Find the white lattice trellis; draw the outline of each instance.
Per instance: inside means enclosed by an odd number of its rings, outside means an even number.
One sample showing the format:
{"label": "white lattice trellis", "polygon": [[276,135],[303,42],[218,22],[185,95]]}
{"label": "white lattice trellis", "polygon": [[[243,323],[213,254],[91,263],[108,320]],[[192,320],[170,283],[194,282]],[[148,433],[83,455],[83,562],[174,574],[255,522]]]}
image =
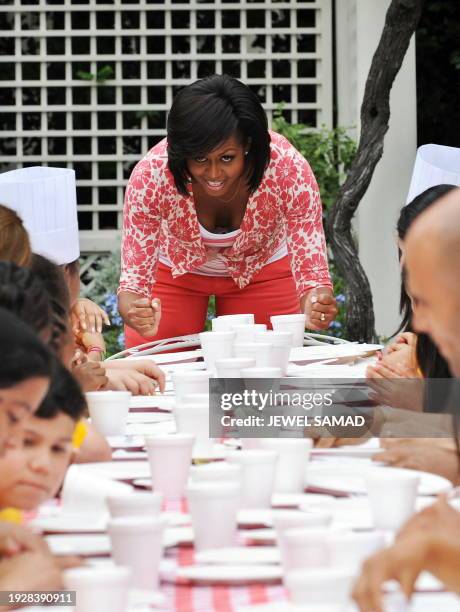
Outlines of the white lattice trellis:
{"label": "white lattice trellis", "polygon": [[226,72],[241,79],[258,93],[270,117],[281,101],[290,119],[316,125],[332,123],[332,89],[331,0],[214,2],[133,0],[2,0],[0,7],[0,99],[2,114],[0,121],[0,165],[2,169],[39,164],[74,167],[77,173],[79,213],[83,251],[109,251],[114,245],[121,223],[124,186],[136,161],[165,134],[166,114],[177,88],[207,74]]}

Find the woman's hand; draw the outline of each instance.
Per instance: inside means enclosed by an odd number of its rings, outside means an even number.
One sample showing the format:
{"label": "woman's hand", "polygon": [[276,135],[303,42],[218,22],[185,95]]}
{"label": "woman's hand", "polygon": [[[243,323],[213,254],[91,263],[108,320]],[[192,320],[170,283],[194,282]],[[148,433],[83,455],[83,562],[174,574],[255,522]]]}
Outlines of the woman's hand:
{"label": "woman's hand", "polygon": [[150,299],[126,292],[119,293],[119,311],[125,323],[137,332],[144,337],[151,337],[157,334],[159,325],[161,318],[161,302],[159,298]]}
{"label": "woman's hand", "polygon": [[335,318],[338,311],[332,291],[329,287],[320,287],[312,290],[301,299],[301,307],[305,313],[306,317],[306,328],[314,331],[327,329]]}
{"label": "woman's hand", "polygon": [[75,334],[86,331],[93,333],[101,333],[104,325],[110,325],[110,321],[106,312],[96,304],[87,298],[79,298],[72,307],[71,312],[72,327]]}

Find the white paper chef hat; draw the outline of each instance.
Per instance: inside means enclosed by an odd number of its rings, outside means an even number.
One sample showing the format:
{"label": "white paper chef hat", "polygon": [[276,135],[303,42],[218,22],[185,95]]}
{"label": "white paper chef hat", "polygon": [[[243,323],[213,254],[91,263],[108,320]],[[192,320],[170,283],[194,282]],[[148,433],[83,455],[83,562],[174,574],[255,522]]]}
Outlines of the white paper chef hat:
{"label": "white paper chef hat", "polygon": [[0,203],[16,211],[21,218],[30,236],[32,251],[42,255],[60,265],[69,263],[77,259],[80,255],[77,213],[75,170],[69,169],[42,167],[31,167],[11,171],[0,174]]}
{"label": "white paper chef hat", "polygon": [[418,149],[408,195],[406,203],[410,202],[418,195],[430,187],[437,185],[444,184],[460,185],[460,148],[431,144],[421,146]]}

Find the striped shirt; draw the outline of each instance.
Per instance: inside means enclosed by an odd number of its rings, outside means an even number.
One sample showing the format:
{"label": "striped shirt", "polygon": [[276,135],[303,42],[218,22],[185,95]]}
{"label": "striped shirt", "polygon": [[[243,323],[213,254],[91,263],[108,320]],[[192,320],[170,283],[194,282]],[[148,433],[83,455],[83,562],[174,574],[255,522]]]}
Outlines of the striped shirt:
{"label": "striped shirt", "polygon": [[[195,269],[191,273],[208,276],[230,277],[227,265],[227,261],[222,253],[223,250],[232,246],[237,236],[241,233],[241,229],[228,232],[210,232],[199,223],[200,234],[208,256],[207,261],[203,264]],[[275,262],[288,254],[286,239],[271,257],[267,261],[265,265]],[[172,264],[164,253],[160,251],[159,259],[161,263],[171,268]]]}

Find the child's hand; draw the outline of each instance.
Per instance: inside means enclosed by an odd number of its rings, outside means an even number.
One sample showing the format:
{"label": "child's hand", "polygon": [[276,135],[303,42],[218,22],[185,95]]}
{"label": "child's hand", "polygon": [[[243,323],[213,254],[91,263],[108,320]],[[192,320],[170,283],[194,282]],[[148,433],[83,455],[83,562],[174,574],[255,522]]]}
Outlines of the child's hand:
{"label": "child's hand", "polygon": [[110,325],[110,321],[106,312],[96,304],[87,298],[79,298],[73,306],[71,311],[72,325],[74,333],[78,333],[82,331],[87,331],[93,333],[101,333],[104,324],[106,325]]}

